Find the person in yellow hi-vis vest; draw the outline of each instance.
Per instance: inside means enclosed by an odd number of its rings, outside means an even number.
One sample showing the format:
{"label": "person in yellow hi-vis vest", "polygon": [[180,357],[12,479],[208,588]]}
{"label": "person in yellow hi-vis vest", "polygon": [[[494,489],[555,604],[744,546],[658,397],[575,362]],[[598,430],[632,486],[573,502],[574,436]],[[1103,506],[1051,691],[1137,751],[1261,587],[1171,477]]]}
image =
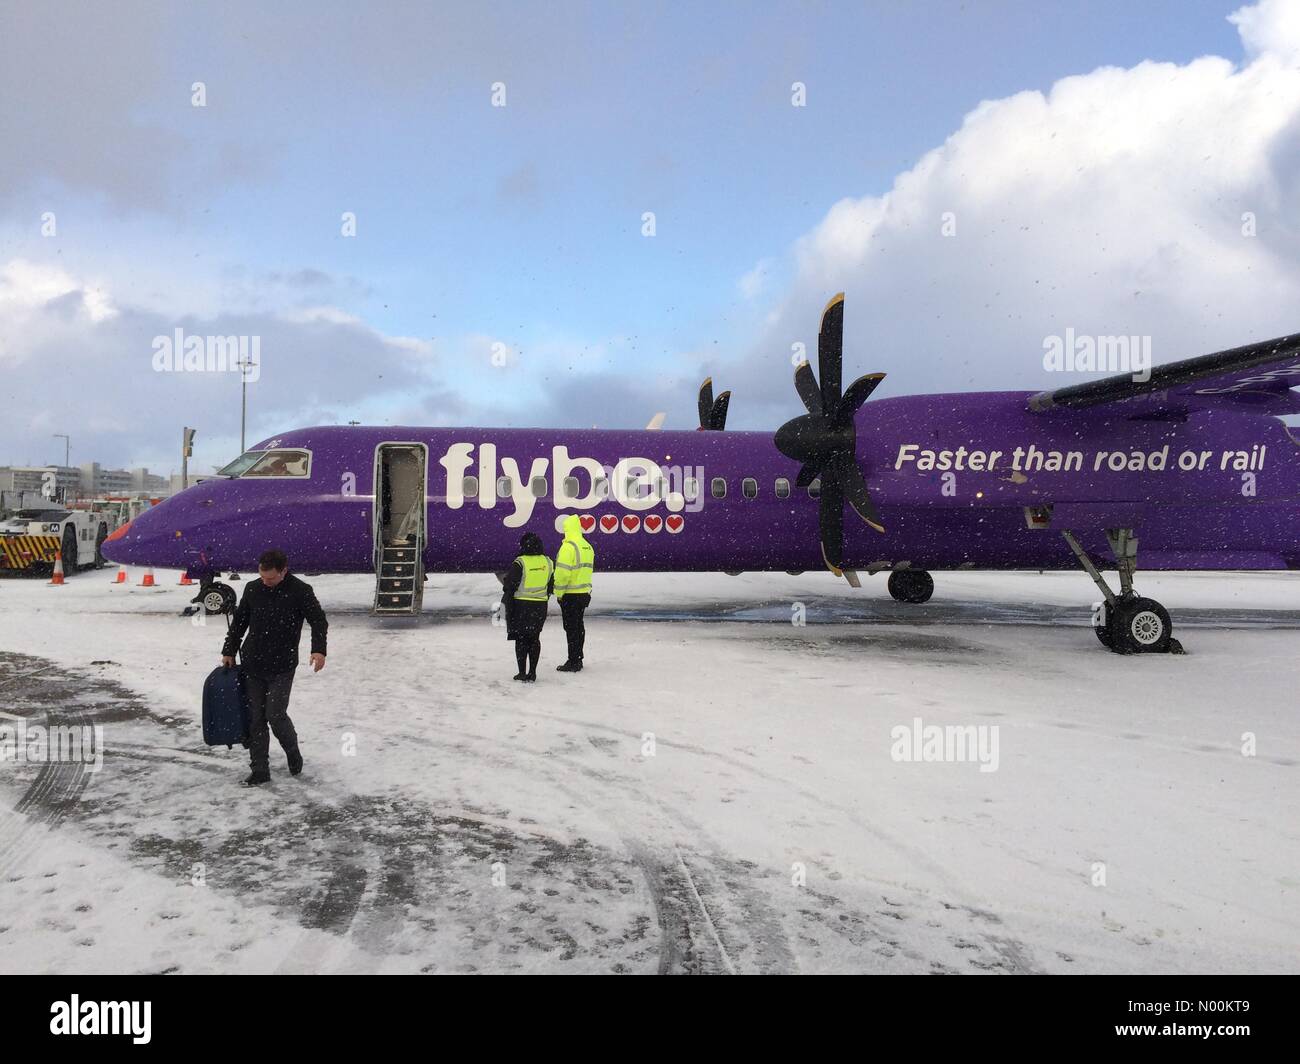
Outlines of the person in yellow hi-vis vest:
{"label": "person in yellow hi-vis vest", "polygon": [[594,562],[594,550],[589,542],[583,537],[580,518],[570,514],[563,522],[564,538],[555,560],[554,591],[560,606],[568,647],[568,659],[556,669],[562,672],[578,672],[582,670],[585,636],[583,614],[590,603]]}
{"label": "person in yellow hi-vis vest", "polygon": [[503,581],[502,601],[506,619],[507,639],[514,641],[518,672],[513,678],[518,681],[531,682],[536,681],[536,669],[540,656],[540,633],[545,623],[549,599],[553,586],[553,568],[551,560],[545,556],[543,544],[539,536],[527,531],[520,539],[520,553]]}

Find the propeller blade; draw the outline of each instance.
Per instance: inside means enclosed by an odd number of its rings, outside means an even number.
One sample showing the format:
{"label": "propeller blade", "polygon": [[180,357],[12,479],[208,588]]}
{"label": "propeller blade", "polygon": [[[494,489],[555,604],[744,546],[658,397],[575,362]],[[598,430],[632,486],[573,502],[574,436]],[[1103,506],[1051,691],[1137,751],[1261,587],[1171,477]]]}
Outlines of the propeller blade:
{"label": "propeller blade", "polygon": [[796,480],[796,487],[801,488],[807,488],[817,477],[819,472],[816,466],[810,463],[802,466]]}
{"label": "propeller blade", "polygon": [[707,377],[701,385],[698,396],[699,428],[706,429],[710,427],[710,417],[714,402],[712,382],[711,377]]}
{"label": "propeller blade", "polygon": [[842,455],[835,460],[830,471],[832,477],[841,488],[845,499],[862,520],[880,533],[885,531],[877,510],[871,497],[864,478],[855,458],[850,455]]}
{"label": "propeller blade", "polygon": [[861,376],[853,382],[845,392],[835,418],[836,427],[841,428],[850,421],[856,412],[885,377],[884,372]]}
{"label": "propeller blade", "polygon": [[843,567],[843,493],[835,478],[822,477],[819,517],[819,527],[822,552],[827,565],[838,573]]}
{"label": "propeller blade", "polygon": [[821,387],[822,409],[833,417],[841,401],[844,295],[841,291],[829,302],[823,312],[818,340],[819,377]]}
{"label": "propeller blade", "polygon": [[801,400],[810,414],[817,415],[822,412],[822,397],[810,365],[807,361],[803,361],[796,367],[794,380],[796,390]]}
{"label": "propeller blade", "polygon": [[720,394],[713,403],[708,428],[720,431],[724,430],[731,396],[731,392],[729,390]]}

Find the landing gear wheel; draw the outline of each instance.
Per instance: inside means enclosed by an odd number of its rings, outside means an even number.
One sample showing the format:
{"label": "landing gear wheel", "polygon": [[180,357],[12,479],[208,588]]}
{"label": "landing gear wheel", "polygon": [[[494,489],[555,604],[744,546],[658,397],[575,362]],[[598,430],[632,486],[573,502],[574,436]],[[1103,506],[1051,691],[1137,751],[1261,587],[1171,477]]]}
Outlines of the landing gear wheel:
{"label": "landing gear wheel", "polygon": [[891,573],[887,583],[889,593],[896,601],[914,604],[924,603],[931,598],[934,588],[933,577],[925,570],[899,570]]}
{"label": "landing gear wheel", "polygon": [[64,573],[65,577],[70,576],[78,570],[78,553],[76,533],[74,529],[70,527],[64,530],[61,549]]}
{"label": "landing gear wheel", "polygon": [[199,598],[204,610],[205,614],[214,616],[234,612],[237,602],[236,592],[226,584],[214,582],[201,590]]}
{"label": "landing gear wheel", "polygon": [[107,562],[102,553],[102,546],[108,535],[107,525],[101,524],[97,532],[95,544],[94,565],[95,569],[100,569],[104,568]]}
{"label": "landing gear wheel", "polygon": [[1109,627],[1112,650],[1121,653],[1167,653],[1170,649],[1172,626],[1169,614],[1161,604],[1150,598],[1134,597],[1116,602],[1112,609]]}

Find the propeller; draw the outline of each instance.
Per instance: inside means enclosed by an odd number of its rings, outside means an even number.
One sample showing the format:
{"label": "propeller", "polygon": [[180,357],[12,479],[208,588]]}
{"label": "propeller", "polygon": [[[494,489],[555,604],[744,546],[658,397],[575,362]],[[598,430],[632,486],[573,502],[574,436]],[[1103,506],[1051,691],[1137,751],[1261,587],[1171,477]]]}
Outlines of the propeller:
{"label": "propeller", "polygon": [[698,393],[699,429],[720,431],[724,430],[731,395],[731,391],[726,391],[714,398],[712,380],[710,376],[704,380]]}
{"label": "propeller", "polygon": [[844,294],[839,292],[823,310],[818,341],[818,360],[820,384],[807,360],[800,363],[795,372],[795,389],[808,412],[783,424],[775,433],[775,445],[784,455],[802,464],[795,484],[805,488],[820,478],[819,532],[823,556],[828,568],[839,574],[843,567],[843,506],[845,501],[864,522],[880,532],[885,532],[855,457],[856,432],[853,416],[886,375],[881,372],[860,377],[841,393]]}

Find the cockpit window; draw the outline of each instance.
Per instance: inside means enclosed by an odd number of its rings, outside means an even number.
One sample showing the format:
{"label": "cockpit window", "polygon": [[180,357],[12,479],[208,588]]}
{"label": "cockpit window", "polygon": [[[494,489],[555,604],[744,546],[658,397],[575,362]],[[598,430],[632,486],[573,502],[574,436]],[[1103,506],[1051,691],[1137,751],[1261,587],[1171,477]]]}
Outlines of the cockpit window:
{"label": "cockpit window", "polygon": [[219,470],[217,475],[221,476],[236,477],[240,476],[260,458],[267,452],[261,451],[247,451],[226,466]]}
{"label": "cockpit window", "polygon": [[310,468],[310,455],[308,451],[298,450],[280,449],[265,452],[249,467],[240,475],[246,478],[259,477],[308,477]]}

